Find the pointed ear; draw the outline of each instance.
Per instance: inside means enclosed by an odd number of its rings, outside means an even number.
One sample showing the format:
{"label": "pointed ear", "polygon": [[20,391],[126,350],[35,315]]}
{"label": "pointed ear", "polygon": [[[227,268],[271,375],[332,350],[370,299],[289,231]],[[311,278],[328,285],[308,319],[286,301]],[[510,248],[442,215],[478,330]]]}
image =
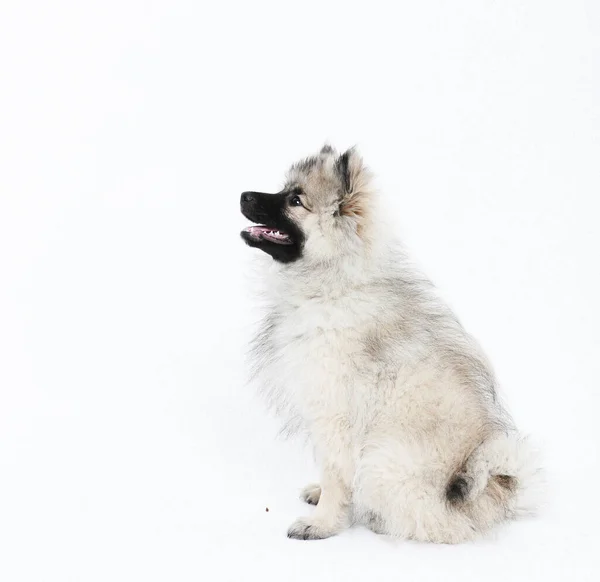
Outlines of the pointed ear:
{"label": "pointed ear", "polygon": [[368,208],[368,200],[371,194],[370,181],[371,183],[371,176],[368,170],[364,165],[362,158],[355,148],[351,148],[344,153],[336,160],[335,167],[342,184],[343,193],[340,205],[340,214],[347,216],[352,216],[360,218],[365,216]]}
{"label": "pointed ear", "polygon": [[334,149],[329,143],[325,143],[320,151],[321,156],[322,155],[327,155],[334,154],[335,150]]}

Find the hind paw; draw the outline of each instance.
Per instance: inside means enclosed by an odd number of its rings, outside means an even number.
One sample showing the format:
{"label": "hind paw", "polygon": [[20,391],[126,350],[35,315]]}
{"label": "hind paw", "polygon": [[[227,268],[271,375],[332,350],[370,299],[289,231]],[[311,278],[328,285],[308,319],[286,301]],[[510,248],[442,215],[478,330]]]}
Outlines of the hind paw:
{"label": "hind paw", "polygon": [[300,498],[307,503],[313,505],[317,505],[319,501],[321,494],[321,487],[317,484],[310,484],[303,489],[301,493]]}

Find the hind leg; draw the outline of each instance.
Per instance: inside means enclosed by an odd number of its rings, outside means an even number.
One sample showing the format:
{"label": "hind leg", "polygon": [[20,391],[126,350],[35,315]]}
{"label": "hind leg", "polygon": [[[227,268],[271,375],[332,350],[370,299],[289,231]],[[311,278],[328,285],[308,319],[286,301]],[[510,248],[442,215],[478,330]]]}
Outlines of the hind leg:
{"label": "hind leg", "polygon": [[321,494],[321,488],[319,484],[310,484],[304,487],[299,497],[305,502],[311,505],[318,505]]}
{"label": "hind leg", "polygon": [[445,475],[433,458],[427,458],[418,446],[410,447],[391,441],[368,447],[359,464],[355,481],[354,496],[362,523],[377,533],[383,533],[399,538],[442,543],[455,543],[473,538],[474,530],[467,515],[457,511],[449,511],[443,498]]}

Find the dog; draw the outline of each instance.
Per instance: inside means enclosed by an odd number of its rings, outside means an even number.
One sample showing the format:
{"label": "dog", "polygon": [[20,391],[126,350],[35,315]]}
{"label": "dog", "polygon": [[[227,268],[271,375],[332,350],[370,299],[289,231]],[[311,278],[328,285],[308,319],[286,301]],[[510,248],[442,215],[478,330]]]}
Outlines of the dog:
{"label": "dog", "polygon": [[304,540],[329,538],[354,524],[363,524],[375,532],[405,539],[442,543],[458,543],[480,537],[495,525],[536,509],[531,493],[540,471],[533,447],[517,431],[510,416],[498,400],[495,376],[481,349],[439,297],[432,284],[410,265],[405,253],[385,223],[373,185],[373,178],[355,147],[339,154],[328,144],[317,154],[292,165],[282,191],[272,194],[249,191],[241,194],[241,213],[254,224],[240,232],[246,244],[267,254],[265,297],[268,311],[251,347],[252,375],[272,406],[284,418],[286,432],[304,431],[313,446],[321,483],[307,486],[300,497],[317,507],[311,516],[297,519],[288,530],[288,537]]}

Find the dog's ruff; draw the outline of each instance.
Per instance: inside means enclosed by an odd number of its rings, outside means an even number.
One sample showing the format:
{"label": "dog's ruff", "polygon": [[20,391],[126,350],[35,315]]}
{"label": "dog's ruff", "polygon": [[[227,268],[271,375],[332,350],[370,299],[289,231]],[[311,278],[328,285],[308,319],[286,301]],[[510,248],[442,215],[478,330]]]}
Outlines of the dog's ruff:
{"label": "dog's ruff", "polygon": [[[332,536],[354,523],[362,523],[377,532],[408,539],[452,543],[473,539],[498,523],[534,509],[529,493],[540,472],[533,452],[497,399],[495,375],[480,349],[437,295],[429,282],[413,270],[378,214],[370,176],[354,149],[340,156],[326,146],[319,155],[292,166],[285,189],[278,195],[246,193],[241,206],[248,217],[290,234],[290,245],[280,249],[274,241],[249,241],[277,259],[264,256],[266,316],[252,347],[253,373],[268,401],[284,419],[287,432],[306,431],[313,445],[321,476],[320,484],[307,486],[300,497],[317,507],[310,517],[298,519],[287,532],[291,538],[318,539]],[[284,198],[269,198],[263,207],[260,196],[279,196]],[[286,202],[294,191],[301,199]]]}

